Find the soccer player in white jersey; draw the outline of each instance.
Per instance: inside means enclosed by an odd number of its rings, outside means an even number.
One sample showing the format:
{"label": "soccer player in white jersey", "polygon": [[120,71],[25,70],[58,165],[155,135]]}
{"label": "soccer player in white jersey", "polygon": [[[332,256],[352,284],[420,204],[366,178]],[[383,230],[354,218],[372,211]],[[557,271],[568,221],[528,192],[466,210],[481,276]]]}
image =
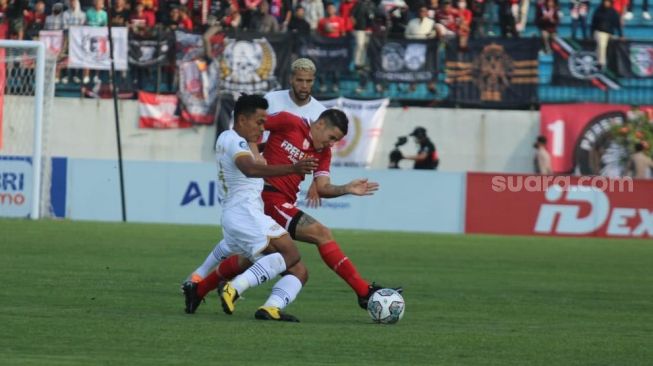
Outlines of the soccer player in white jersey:
{"label": "soccer player in white jersey", "polygon": [[[308,174],[317,168],[315,159],[309,158],[301,160],[294,164],[270,166],[257,162],[247,143],[259,141],[266,120],[268,103],[263,97],[256,95],[243,95],[237,100],[234,110],[234,128],[221,133],[216,143],[216,155],[218,167],[218,198],[223,210],[221,223],[223,232],[223,238],[214,250],[216,258],[223,260],[233,255],[241,255],[254,264],[244,272],[234,278],[221,289],[220,295],[224,311],[229,314],[233,313],[235,302],[244,291],[251,287],[257,286],[275,277],[300,261],[300,255],[288,233],[271,218],[264,214],[261,194],[263,187],[263,177],[278,176],[290,174]],[[293,321],[298,321],[295,317],[282,313],[278,308],[260,307],[255,314],[257,318]]]}

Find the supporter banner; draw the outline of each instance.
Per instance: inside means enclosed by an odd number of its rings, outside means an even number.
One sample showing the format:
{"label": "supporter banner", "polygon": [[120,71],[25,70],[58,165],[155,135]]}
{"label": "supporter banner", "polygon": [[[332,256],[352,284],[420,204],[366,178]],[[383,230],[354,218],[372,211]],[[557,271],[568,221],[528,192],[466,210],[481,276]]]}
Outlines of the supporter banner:
{"label": "supporter banner", "polygon": [[456,42],[448,42],[446,50],[446,81],[449,86],[449,98],[452,102],[488,106],[502,107],[523,106],[537,103],[538,65],[538,58],[539,40],[532,38],[522,39],[487,39],[470,41],[466,52],[459,52]]}
{"label": "supporter banner", "polygon": [[160,34],[156,37],[149,38],[129,39],[129,51],[128,56],[129,60],[129,64],[136,66],[143,67],[166,64],[170,59],[172,49],[172,38],[166,33]]}
{"label": "supporter banner", "polygon": [[[110,70],[110,64],[108,30],[104,27],[94,27],[80,26],[78,27],[70,27],[69,32],[69,68],[82,68],[100,70]],[[128,49],[127,40],[127,28],[123,27],[112,27],[113,46],[114,50],[113,55],[116,70],[127,70]]]}
{"label": "supporter banner", "polygon": [[372,76],[376,81],[399,82],[427,82],[434,81],[437,76],[437,41],[432,40],[387,39],[379,37],[372,37],[368,49],[369,61],[371,62]]}
{"label": "supporter banner", "polygon": [[46,51],[49,55],[54,56],[58,56],[63,49],[64,43],[64,36],[63,31],[58,30],[52,31],[45,31],[43,30],[39,32],[39,40],[45,44]]}
{"label": "supporter banner", "polygon": [[[203,36],[200,34],[189,33],[184,31],[175,31],[174,35],[175,39],[176,62],[178,63],[194,60],[205,56],[206,51],[204,45]],[[210,38],[211,46],[211,58],[217,58],[222,52],[224,48],[224,33],[218,33]]]}
{"label": "supporter banner", "polygon": [[366,100],[356,100],[341,97],[339,98],[321,102],[328,108],[335,107],[344,111],[347,115],[350,121],[347,135],[334,147],[333,151],[332,162],[333,166],[362,167],[370,167],[379,139],[389,100],[390,99]]}
{"label": "supporter banner", "polygon": [[279,89],[288,83],[290,70],[292,45],[292,36],[285,34],[273,34],[239,33],[232,35],[228,35],[225,41],[225,47],[220,62],[220,90],[226,92],[239,92],[263,94],[269,91]]}
{"label": "supporter banner", "polygon": [[618,76],[626,78],[649,78],[653,77],[653,42],[635,41],[624,41],[620,40],[610,42],[609,51],[609,69],[616,73]]}
{"label": "supporter banner", "polygon": [[518,175],[497,175],[477,173],[467,173],[465,233],[536,235],[614,237],[653,239],[653,201],[642,197],[653,197],[653,181],[637,180],[620,180],[601,177],[536,176]]}
{"label": "supporter banner", "polygon": [[554,51],[554,67],[551,84],[565,86],[596,87],[602,90],[613,89],[620,89],[620,86],[616,79],[600,69],[596,52],[596,45],[594,41],[580,41],[566,40],[556,36],[551,44]]}
{"label": "supporter banner", "polygon": [[0,217],[26,217],[30,214],[33,196],[32,195],[33,173],[31,158],[27,157],[5,156],[0,156]]}
{"label": "supporter banner", "polygon": [[299,48],[299,56],[309,58],[315,62],[319,74],[326,72],[336,72],[348,69],[352,58],[351,51],[351,46],[352,42],[349,37],[333,38],[322,37],[318,35],[312,34],[310,36],[301,38],[300,42],[302,42]]}
{"label": "supporter banner", "polygon": [[[634,112],[629,112],[630,106],[589,103],[585,104],[545,104],[541,106],[540,134],[546,136],[548,141],[548,150],[551,156],[553,172],[558,173],[576,173],[585,175],[622,176],[625,172],[625,163],[628,157],[627,152],[615,140],[610,130],[616,125],[627,125]],[[641,110],[653,116],[653,106],[643,106]]]}
{"label": "supporter banner", "polygon": [[197,59],[193,61],[184,62],[179,65],[179,87],[178,94],[181,112],[181,119],[187,123],[200,124],[213,124],[216,114],[219,80],[219,70],[216,62],[207,63],[204,59]]}
{"label": "supporter banner", "polygon": [[178,111],[178,99],[176,95],[164,95],[141,91],[138,93],[139,113],[139,128],[183,128],[192,126],[190,123],[180,119]]}

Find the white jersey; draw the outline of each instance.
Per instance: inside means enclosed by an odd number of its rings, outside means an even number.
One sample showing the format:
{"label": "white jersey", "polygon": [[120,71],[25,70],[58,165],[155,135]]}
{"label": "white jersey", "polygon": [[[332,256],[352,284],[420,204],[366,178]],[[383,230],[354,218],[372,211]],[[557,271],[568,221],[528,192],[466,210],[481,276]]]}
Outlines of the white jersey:
{"label": "white jersey", "polygon": [[280,237],[288,233],[271,218],[264,214],[263,202],[261,196],[263,185],[263,178],[248,178],[238,168],[235,162],[236,158],[242,155],[252,155],[247,141],[233,130],[228,130],[221,133],[216,143],[216,156],[218,167],[218,198],[222,208],[222,225],[223,235],[222,248],[225,255],[237,254],[245,256],[253,262],[260,258],[263,250],[267,247],[270,239]]}
{"label": "white jersey", "polygon": [[297,106],[290,96],[290,91],[286,89],[286,90],[273,91],[266,94],[265,97],[269,104],[269,108],[267,110],[268,114],[272,114],[280,112],[288,112],[304,118],[308,119],[312,122],[316,121],[321,113],[327,109],[318,101],[312,96],[308,104],[301,106]]}
{"label": "white jersey", "polygon": [[254,208],[260,208],[261,212],[263,211],[261,196],[263,185],[263,178],[247,178],[238,168],[235,163],[237,157],[243,155],[248,155],[253,156],[247,141],[233,130],[227,130],[220,134],[216,142],[216,156],[218,172],[218,198],[223,210],[235,207],[237,208],[245,205]]}

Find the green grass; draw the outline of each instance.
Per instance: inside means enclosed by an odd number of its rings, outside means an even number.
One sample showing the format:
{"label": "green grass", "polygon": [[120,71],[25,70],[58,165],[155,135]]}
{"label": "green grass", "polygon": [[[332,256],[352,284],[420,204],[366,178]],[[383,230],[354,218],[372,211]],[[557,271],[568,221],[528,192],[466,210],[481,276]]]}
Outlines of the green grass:
{"label": "green grass", "polygon": [[222,313],[214,294],[191,316],[183,313],[183,298],[179,291],[179,282],[203,260],[220,236],[218,227],[38,221],[0,220],[0,365],[137,365],[141,364],[290,365],[651,365],[653,358],[653,246],[650,241],[497,237],[336,231],[337,239],[365,277],[392,285],[405,286],[406,315],[397,326],[373,325],[347,286],[323,264],[313,246],[299,245],[312,277],[289,311],[303,321],[295,324],[254,321],[253,312],[267,297],[270,285],[248,291],[232,317]]}

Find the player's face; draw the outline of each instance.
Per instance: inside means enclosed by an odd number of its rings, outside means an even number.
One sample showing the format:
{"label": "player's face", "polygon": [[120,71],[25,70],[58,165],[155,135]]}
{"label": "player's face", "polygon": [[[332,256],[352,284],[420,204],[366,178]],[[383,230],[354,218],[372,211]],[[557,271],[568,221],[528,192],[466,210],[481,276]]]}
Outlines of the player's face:
{"label": "player's face", "polygon": [[316,122],[311,129],[311,136],[312,134],[314,148],[317,150],[321,150],[325,148],[331,148],[339,141],[345,136],[340,129],[334,126],[331,126],[322,120],[321,121]]}
{"label": "player's face", "polygon": [[262,109],[257,109],[255,113],[248,115],[239,115],[241,127],[238,132],[244,138],[249,142],[258,142],[263,133],[264,129],[264,124],[266,120],[267,114],[266,110]]}
{"label": "player's face", "polygon": [[291,75],[290,80],[291,88],[295,98],[298,101],[305,102],[310,98],[311,92],[315,78],[314,72],[302,70],[297,70]]}

